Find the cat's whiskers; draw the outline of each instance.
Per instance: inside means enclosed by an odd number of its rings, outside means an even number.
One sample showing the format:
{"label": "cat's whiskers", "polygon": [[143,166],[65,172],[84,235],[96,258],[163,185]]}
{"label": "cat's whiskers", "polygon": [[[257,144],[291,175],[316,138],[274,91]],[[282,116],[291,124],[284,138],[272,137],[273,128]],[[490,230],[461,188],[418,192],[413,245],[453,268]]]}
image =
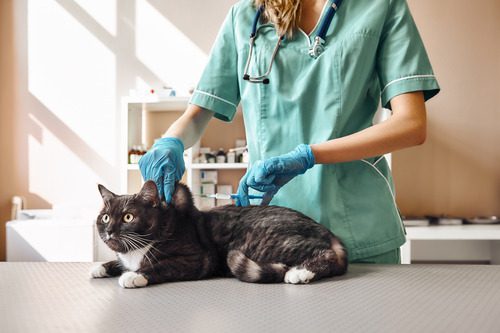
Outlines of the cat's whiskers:
{"label": "cat's whiskers", "polygon": [[[126,242],[123,242],[125,241],[119,238],[117,239],[116,239],[124,248],[125,246],[125,250],[128,252],[129,251],[129,247],[128,247]],[[106,240],[105,243],[107,244],[109,241],[110,240]]]}
{"label": "cat's whiskers", "polygon": [[143,256],[144,257],[148,260],[151,265],[153,265],[152,261],[151,260],[148,256],[147,254],[148,250],[144,247],[140,247],[136,244],[133,241],[133,240],[126,238],[124,238],[123,241],[127,243],[130,246],[131,250],[136,250],[140,252]]}
{"label": "cat's whiskers", "polygon": [[136,248],[143,248],[147,246],[152,246],[152,243],[146,241],[141,239],[136,239],[138,238],[127,235],[123,235],[121,236],[133,243],[138,247]]}
{"label": "cat's whiskers", "polygon": [[[127,234],[123,234],[123,236],[128,236],[129,239],[133,239],[134,240],[138,243],[143,246],[147,246],[150,245],[150,247],[156,251],[161,254],[165,254],[156,247],[153,245],[159,241],[151,240],[145,240],[143,236],[136,233],[130,232],[125,233]],[[153,254],[152,254],[153,256],[155,255]]]}
{"label": "cat's whiskers", "polygon": [[132,235],[133,235],[141,237],[146,237],[152,235],[152,233],[145,234],[141,234],[131,231],[129,231],[125,234]]}
{"label": "cat's whiskers", "polygon": [[119,241],[124,244],[125,250],[127,252],[129,252],[131,250],[131,246],[130,246],[128,241],[126,239],[123,239]]}
{"label": "cat's whiskers", "polygon": [[[132,246],[133,246],[134,250],[138,250],[149,262],[152,266],[153,264],[151,260],[148,255],[148,252],[150,250],[145,248],[149,245],[149,248],[153,248],[153,242],[149,243],[142,239],[138,239],[135,237],[130,236],[132,235],[122,234],[121,237],[122,237]],[[151,255],[153,256],[155,261],[158,262],[158,260],[154,254],[150,252]]]}
{"label": "cat's whiskers", "polygon": [[[138,236],[136,237],[144,238],[148,236],[152,235],[152,233],[144,234],[139,234],[135,232],[129,231],[126,234],[133,236]],[[165,241],[175,240],[172,238],[165,238],[167,239],[162,239]],[[157,242],[159,241],[155,241],[153,242]],[[171,237],[171,234],[170,235]]]}

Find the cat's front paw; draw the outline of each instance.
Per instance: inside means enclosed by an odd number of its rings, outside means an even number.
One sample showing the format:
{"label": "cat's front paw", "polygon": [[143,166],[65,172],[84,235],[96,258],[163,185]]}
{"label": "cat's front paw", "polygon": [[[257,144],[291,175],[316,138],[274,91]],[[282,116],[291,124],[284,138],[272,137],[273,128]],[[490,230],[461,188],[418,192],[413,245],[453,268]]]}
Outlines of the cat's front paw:
{"label": "cat's front paw", "polygon": [[105,267],[101,264],[97,265],[94,265],[96,266],[92,267],[89,273],[90,273],[90,278],[101,278],[110,276],[108,275]]}
{"label": "cat's front paw", "polygon": [[121,287],[126,288],[138,288],[147,286],[148,282],[144,275],[129,271],[121,275],[118,282]]}

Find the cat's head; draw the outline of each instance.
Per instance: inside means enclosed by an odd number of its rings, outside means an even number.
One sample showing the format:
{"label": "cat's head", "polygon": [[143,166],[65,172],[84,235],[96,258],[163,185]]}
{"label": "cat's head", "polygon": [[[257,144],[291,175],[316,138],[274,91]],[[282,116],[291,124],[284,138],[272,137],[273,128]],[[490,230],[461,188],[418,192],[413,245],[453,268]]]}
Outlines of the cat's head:
{"label": "cat's head", "polygon": [[160,199],[156,184],[152,181],[146,181],[139,193],[131,195],[117,195],[110,191],[102,185],[97,185],[103,200],[104,205],[97,218],[96,224],[101,239],[114,251],[124,253],[137,248],[142,248],[153,241],[167,236],[174,229],[176,220],[188,214],[191,210],[195,209],[190,191],[185,185],[178,183],[172,199],[172,203],[168,205]]}

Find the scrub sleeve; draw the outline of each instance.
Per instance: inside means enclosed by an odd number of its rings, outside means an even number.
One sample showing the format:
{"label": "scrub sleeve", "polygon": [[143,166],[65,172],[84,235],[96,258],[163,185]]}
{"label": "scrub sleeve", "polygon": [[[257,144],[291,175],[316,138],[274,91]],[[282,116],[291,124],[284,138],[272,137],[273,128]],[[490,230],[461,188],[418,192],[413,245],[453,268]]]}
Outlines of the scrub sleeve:
{"label": "scrub sleeve", "polygon": [[402,0],[395,0],[391,2],[388,16],[384,26],[379,45],[377,57],[377,70],[380,84],[382,107],[391,109],[390,100],[396,96],[405,93],[419,91],[423,91],[425,101],[436,95],[440,90],[434,74],[423,43],[409,9],[406,1]]}
{"label": "scrub sleeve", "polygon": [[215,112],[215,117],[225,121],[231,121],[233,118],[240,100],[237,66],[237,60],[238,58],[233,27],[233,7],[227,16],[219,32],[210,54],[209,59],[198,85],[191,98],[190,103]]}

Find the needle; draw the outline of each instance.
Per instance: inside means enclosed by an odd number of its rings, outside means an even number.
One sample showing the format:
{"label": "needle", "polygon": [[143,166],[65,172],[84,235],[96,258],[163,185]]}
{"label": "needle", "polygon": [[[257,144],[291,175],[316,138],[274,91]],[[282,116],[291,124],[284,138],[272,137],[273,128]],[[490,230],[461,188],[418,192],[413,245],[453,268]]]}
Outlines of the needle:
{"label": "needle", "polygon": [[[227,200],[240,198],[238,194],[231,194],[217,193],[215,194],[201,194],[198,196],[210,198],[214,198],[220,200]],[[249,194],[248,197],[250,199],[263,199],[263,195],[253,195]]]}

